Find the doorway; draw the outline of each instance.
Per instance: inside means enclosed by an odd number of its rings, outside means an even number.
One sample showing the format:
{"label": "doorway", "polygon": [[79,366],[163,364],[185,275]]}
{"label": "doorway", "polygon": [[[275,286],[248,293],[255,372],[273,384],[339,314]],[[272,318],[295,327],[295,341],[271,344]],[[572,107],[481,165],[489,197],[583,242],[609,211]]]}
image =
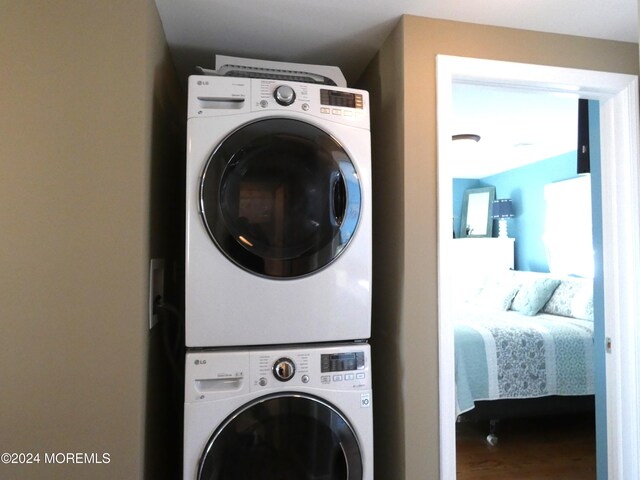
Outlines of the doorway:
{"label": "doorway", "polygon": [[[452,253],[450,248],[452,208],[452,177],[447,161],[450,156],[452,82],[457,81],[470,81],[475,83],[558,93],[568,93],[600,102],[603,212],[611,212],[603,217],[603,262],[605,326],[596,336],[596,350],[601,353],[602,372],[606,370],[606,399],[598,399],[606,405],[606,434],[598,444],[599,475],[611,479],[624,478],[638,472],[638,440],[640,436],[640,415],[638,411],[639,377],[637,353],[640,347],[640,333],[634,322],[640,311],[636,294],[639,285],[640,245],[638,193],[638,113],[637,76],[455,57],[437,56],[439,227],[439,266],[449,265]],[[439,274],[439,346],[441,479],[455,479],[455,398],[453,329],[447,321],[453,301],[453,288],[447,275]]]}

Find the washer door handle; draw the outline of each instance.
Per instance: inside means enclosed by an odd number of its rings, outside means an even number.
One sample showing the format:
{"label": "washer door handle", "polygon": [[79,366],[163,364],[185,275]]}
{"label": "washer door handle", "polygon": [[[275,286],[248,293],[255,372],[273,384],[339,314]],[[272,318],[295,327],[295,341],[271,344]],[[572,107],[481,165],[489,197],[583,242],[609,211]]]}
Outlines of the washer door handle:
{"label": "washer door handle", "polygon": [[346,206],[346,189],[345,184],[340,173],[336,173],[333,179],[332,185],[331,206],[334,221],[336,226],[340,227],[344,219]]}

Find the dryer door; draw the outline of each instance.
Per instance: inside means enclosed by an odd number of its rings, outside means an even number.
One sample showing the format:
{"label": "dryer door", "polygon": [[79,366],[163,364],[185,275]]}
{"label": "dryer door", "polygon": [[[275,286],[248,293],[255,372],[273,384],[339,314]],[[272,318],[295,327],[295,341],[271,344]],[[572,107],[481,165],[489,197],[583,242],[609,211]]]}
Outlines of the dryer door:
{"label": "dryer door", "polygon": [[198,470],[197,480],[362,480],[363,471],[360,448],[354,431],[345,418],[336,408],[316,397],[298,393],[286,393],[263,397],[247,405],[226,419],[211,437],[203,453]]}
{"label": "dryer door", "polygon": [[335,260],[346,247],[357,228],[361,206],[361,187],[354,164],[345,150],[334,138],[316,126],[294,119],[270,118],[253,122],[240,127],[221,142],[208,160],[200,184],[200,207],[206,228],[218,247],[229,259],[250,272],[267,277],[283,279],[303,276],[323,268]]}

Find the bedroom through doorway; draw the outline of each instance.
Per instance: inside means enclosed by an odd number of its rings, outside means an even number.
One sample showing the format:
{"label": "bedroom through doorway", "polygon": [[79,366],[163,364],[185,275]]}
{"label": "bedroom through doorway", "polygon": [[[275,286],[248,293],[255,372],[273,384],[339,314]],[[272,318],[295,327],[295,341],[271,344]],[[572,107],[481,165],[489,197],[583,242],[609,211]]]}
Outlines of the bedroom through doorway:
{"label": "bedroom through doorway", "polygon": [[[453,131],[452,110],[453,83],[457,82],[519,89],[525,91],[570,95],[599,102],[602,178],[602,211],[615,213],[603,217],[602,261],[595,266],[602,274],[601,289],[604,295],[603,311],[607,313],[607,322],[594,322],[595,348],[593,354],[596,365],[595,379],[598,402],[597,464],[598,478],[625,478],[624,472],[637,472],[639,425],[637,368],[632,357],[640,345],[640,334],[631,320],[640,312],[637,296],[628,294],[639,286],[640,254],[638,216],[638,137],[637,76],[626,75],[457,57],[438,56],[438,171],[439,219],[439,315],[440,437],[441,479],[456,479],[455,432],[456,404],[454,333],[451,320],[456,299],[456,288],[460,285],[464,272],[459,269],[453,274],[447,273],[446,266],[455,265],[456,254],[452,239],[453,199],[453,175],[451,171],[452,135],[465,132]],[[605,353],[605,334],[612,348]],[[619,368],[632,363],[631,371]],[[623,423],[621,414],[622,410],[626,415]]]}
{"label": "bedroom through doorway", "polygon": [[[591,223],[599,233],[601,226],[598,215],[592,223],[591,176],[585,167],[578,168],[578,96],[455,81],[452,90],[452,132],[478,134],[468,146],[454,140],[451,161],[453,217],[452,264],[443,265],[443,274],[456,277],[456,301],[451,315],[454,324],[456,392],[456,468],[459,479],[504,478],[579,479],[596,478],[596,452],[593,343],[593,276],[594,254]],[[592,102],[591,143],[599,147],[598,102]],[[504,226],[491,217],[504,214]],[[593,167],[599,183],[599,163]],[[506,204],[509,211],[495,211]],[[479,197],[488,200],[480,205]],[[595,210],[600,211],[598,197]]]}

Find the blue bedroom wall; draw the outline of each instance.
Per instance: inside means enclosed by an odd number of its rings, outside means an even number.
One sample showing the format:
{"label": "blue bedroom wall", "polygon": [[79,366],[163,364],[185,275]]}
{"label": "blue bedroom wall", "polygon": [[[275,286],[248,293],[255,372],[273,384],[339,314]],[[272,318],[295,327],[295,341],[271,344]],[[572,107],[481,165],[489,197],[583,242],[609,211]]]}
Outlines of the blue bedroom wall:
{"label": "blue bedroom wall", "polygon": [[[453,188],[454,213],[456,222],[456,236],[459,236],[459,220],[464,189],[491,186],[496,186],[496,198],[512,198],[516,217],[507,220],[509,237],[515,238],[515,268],[518,270],[544,272],[548,272],[548,264],[542,239],[545,209],[544,188],[545,184],[576,177],[576,150],[561,155],[505,172],[480,179],[454,179]],[[494,236],[497,236],[498,227],[494,225]]]}
{"label": "blue bedroom wall", "polygon": [[[551,158],[502,173],[480,179],[483,186],[496,186],[496,198],[512,198],[515,213],[515,217],[508,220],[508,228],[509,236],[515,238],[515,266],[516,270],[543,272],[549,272],[548,264],[542,237],[544,228],[545,214],[544,185],[551,183],[576,177],[576,150],[562,155]],[[498,232],[496,227],[493,232]]]}

